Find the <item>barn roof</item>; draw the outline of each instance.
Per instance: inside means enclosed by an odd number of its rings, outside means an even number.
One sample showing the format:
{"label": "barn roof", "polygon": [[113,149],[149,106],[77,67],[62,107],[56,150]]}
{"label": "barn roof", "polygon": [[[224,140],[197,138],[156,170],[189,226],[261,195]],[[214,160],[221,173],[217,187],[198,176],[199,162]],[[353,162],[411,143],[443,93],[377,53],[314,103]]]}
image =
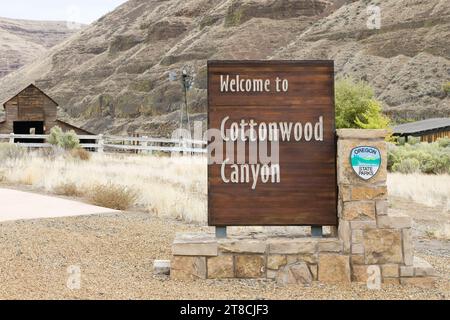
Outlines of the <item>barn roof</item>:
{"label": "barn roof", "polygon": [[450,129],[450,118],[432,118],[430,119],[424,120],[410,123],[402,124],[394,127],[393,130],[394,135],[416,134],[429,131],[433,131],[441,129]]}
{"label": "barn roof", "polygon": [[18,93],[3,103],[3,106],[7,105],[5,104],[7,103],[13,99],[24,91],[30,87],[34,87],[35,88],[45,96],[49,99],[57,106],[58,106],[58,103],[53,99],[49,96],[42,90],[35,85],[33,84],[31,84],[29,85]]}
{"label": "barn roof", "polygon": [[72,129],[77,129],[82,131],[87,135],[95,135],[95,134],[82,128],[78,127],[77,127],[59,119],[57,119],[56,122],[60,124],[62,124]]}

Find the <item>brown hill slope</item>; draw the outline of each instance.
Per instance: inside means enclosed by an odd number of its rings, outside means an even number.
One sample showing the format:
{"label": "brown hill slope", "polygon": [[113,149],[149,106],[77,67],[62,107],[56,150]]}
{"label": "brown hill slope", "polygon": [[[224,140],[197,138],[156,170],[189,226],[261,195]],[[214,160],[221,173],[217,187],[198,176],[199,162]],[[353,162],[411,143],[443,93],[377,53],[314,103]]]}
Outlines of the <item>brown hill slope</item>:
{"label": "brown hill slope", "polygon": [[[183,100],[180,83],[168,81],[168,73],[174,70],[178,71],[185,65],[192,66],[197,75],[194,89],[189,92],[190,110],[194,119],[204,119],[206,108],[206,59],[253,59],[284,58],[307,59],[334,58],[339,75],[348,74],[365,79],[374,85],[387,110],[398,110],[397,114],[405,117],[420,116],[427,107],[435,113],[449,113],[449,98],[444,95],[440,85],[449,79],[449,1],[388,0],[382,1],[382,30],[372,31],[365,28],[367,1],[351,1],[336,11],[345,1],[335,1],[335,6],[328,0],[171,0],[165,1],[131,0],[104,17],[67,41],[53,48],[46,57],[0,80],[0,99],[4,100],[33,80],[60,103],[62,113],[73,122],[94,131],[121,133],[140,132],[155,135],[167,135],[179,122],[177,113]],[[409,108],[414,108],[413,114],[403,114]]]}
{"label": "brown hill slope", "polygon": [[40,21],[20,20],[4,18],[0,18],[0,78],[10,73],[31,62],[46,52],[50,48],[66,39],[78,30],[68,27],[67,22]]}

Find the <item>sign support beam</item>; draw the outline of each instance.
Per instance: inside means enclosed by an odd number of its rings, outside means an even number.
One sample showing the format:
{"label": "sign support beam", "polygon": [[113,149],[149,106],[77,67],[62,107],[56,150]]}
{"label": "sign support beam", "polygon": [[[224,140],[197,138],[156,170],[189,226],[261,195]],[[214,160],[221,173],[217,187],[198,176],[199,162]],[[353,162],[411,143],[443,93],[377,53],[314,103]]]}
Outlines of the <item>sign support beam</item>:
{"label": "sign support beam", "polygon": [[227,238],[227,227],[215,227],[216,238],[220,239]]}
{"label": "sign support beam", "polygon": [[311,229],[311,236],[313,237],[322,238],[323,236],[323,227],[321,226],[312,226]]}

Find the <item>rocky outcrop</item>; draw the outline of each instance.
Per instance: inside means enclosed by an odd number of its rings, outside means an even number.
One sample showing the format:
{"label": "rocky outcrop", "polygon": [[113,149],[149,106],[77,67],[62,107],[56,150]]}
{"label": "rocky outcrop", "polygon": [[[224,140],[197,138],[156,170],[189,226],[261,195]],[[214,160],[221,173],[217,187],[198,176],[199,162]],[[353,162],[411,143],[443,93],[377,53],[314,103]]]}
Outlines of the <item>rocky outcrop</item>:
{"label": "rocky outcrop", "polygon": [[0,78],[10,73],[31,62],[46,52],[50,48],[62,42],[79,30],[74,28],[66,22],[34,21],[9,19],[5,18],[0,18]]}
{"label": "rocky outcrop", "polygon": [[367,1],[283,0],[171,0],[165,1],[131,0],[77,34],[64,43],[55,47],[44,57],[0,81],[0,100],[5,100],[30,83],[34,81],[58,102],[65,119],[96,132],[123,134],[139,133],[149,135],[168,136],[179,124],[179,111],[184,101],[183,92],[179,81],[169,81],[169,73],[189,66],[195,74],[194,87],[188,93],[189,111],[192,119],[206,121],[206,59],[334,59],[338,77],[347,75],[368,81],[374,88],[376,95],[382,102],[386,113],[397,119],[416,119],[450,114],[450,98],[441,86],[449,79],[450,70],[449,33],[450,2],[443,0],[420,1],[406,0],[387,0],[382,2],[381,30],[372,30],[367,27]]}

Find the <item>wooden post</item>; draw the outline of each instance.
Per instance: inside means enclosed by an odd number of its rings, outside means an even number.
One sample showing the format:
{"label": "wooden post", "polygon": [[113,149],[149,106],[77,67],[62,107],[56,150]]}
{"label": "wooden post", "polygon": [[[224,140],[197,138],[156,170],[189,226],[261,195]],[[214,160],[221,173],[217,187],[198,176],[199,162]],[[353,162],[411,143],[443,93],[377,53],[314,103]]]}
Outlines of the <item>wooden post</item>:
{"label": "wooden post", "polygon": [[104,141],[103,134],[101,134],[98,136],[97,145],[98,143],[98,147],[97,149],[99,153],[104,153]]}
{"label": "wooden post", "polygon": [[189,155],[189,152],[185,150],[188,148],[188,144],[186,140],[184,139],[182,139],[182,143],[181,143],[183,150],[183,156]]}
{"label": "wooden post", "polygon": [[10,133],[9,143],[12,144],[14,144],[14,133]]}

